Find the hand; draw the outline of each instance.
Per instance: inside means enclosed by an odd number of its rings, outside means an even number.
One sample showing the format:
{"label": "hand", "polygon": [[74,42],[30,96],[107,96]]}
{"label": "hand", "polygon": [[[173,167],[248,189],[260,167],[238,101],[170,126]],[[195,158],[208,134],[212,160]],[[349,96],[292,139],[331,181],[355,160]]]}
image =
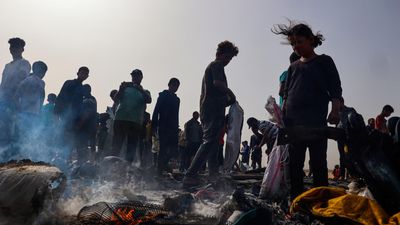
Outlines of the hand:
{"label": "hand", "polygon": [[329,113],[328,117],[327,121],[329,122],[327,123],[334,124],[338,124],[340,120],[339,111],[333,110]]}

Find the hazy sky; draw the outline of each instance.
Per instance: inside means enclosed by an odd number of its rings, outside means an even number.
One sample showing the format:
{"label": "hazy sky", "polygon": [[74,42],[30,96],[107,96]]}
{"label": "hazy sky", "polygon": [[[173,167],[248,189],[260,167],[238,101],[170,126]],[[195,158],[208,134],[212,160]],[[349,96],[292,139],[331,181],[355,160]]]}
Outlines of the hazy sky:
{"label": "hazy sky", "polygon": [[[400,108],[398,93],[400,82],[399,73],[395,69],[399,64],[400,0],[364,0],[344,1],[297,0],[257,1],[222,0],[218,1],[204,0],[139,0],[0,0],[0,68],[11,60],[7,40],[12,37],[22,37],[26,42],[24,57],[32,63],[37,60],[44,60],[49,68],[45,79],[47,93],[53,92],[57,94],[65,80],[75,78],[77,69],[84,64],[90,68],[90,77],[86,82],[92,86],[93,94],[98,99],[98,109],[101,113],[111,102],[108,96],[110,91],[118,88],[121,82],[130,80],[130,71],[139,67],[144,73],[143,86],[152,92],[153,102],[147,109],[152,111],[159,92],[166,88],[170,77],[180,78],[181,86],[177,94],[181,98],[180,125],[188,120],[194,110],[198,110],[201,81],[206,66],[214,59],[216,46],[220,41],[230,40],[238,46],[240,52],[225,69],[230,87],[235,93],[239,102],[245,110],[245,117],[254,116],[260,119],[268,118],[263,106],[269,95],[278,96],[278,77],[288,66],[288,57],[291,52],[291,46],[281,44],[284,40],[270,31],[273,24],[286,23],[288,18],[306,22],[316,31],[321,31],[327,40],[315,51],[329,55],[334,59],[340,75],[347,105],[355,107],[366,119],[377,115],[384,104],[392,104],[397,115]],[[336,149],[332,143],[328,153],[330,168],[338,162]],[[243,138],[248,139],[250,132],[245,125]]]}

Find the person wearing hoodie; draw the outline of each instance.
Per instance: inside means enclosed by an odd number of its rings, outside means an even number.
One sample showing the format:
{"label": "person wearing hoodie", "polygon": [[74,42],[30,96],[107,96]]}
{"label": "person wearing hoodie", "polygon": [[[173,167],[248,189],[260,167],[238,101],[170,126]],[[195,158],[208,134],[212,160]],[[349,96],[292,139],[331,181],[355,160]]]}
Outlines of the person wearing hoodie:
{"label": "person wearing hoodie", "polygon": [[168,84],[168,89],[160,93],[155,106],[152,118],[152,126],[153,134],[158,134],[160,145],[160,149],[158,159],[158,166],[157,171],[159,176],[165,171],[169,171],[170,169],[168,166],[169,161],[174,152],[178,151],[179,123],[179,111],[180,101],[179,97],[175,94],[179,88],[180,82],[177,78],[171,78]]}

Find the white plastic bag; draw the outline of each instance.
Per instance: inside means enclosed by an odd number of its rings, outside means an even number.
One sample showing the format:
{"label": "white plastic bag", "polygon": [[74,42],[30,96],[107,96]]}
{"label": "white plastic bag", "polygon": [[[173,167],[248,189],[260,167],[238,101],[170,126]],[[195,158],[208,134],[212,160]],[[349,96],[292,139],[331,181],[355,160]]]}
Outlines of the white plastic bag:
{"label": "white plastic bag", "polygon": [[228,117],[227,135],[225,153],[224,166],[223,166],[225,170],[231,170],[237,160],[239,156],[241,141],[241,137],[243,122],[244,113],[238,102],[237,102],[230,106]]}
{"label": "white plastic bag", "polygon": [[269,156],[269,160],[265,171],[259,195],[259,198],[264,199],[279,199],[283,198],[288,194],[289,188],[289,156],[288,145],[281,145],[277,146],[275,141],[275,145]]}

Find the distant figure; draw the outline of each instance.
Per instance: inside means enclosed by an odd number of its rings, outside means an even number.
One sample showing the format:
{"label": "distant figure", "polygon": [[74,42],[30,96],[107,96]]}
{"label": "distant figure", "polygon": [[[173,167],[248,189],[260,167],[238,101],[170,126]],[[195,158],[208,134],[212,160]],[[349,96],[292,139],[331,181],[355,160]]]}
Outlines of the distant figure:
{"label": "distant figure", "polygon": [[[283,95],[285,84],[287,77],[287,75],[288,73],[286,69],[280,76],[279,79],[280,84],[279,89],[279,93],[280,99],[279,106],[282,107],[283,105]],[[290,63],[291,64],[296,61],[300,59],[300,57],[294,52],[290,55],[289,59]]]}
{"label": "distant figure", "polygon": [[[340,113],[339,111],[340,116],[340,120],[338,125],[336,126],[339,128],[343,128],[341,129],[347,130],[348,126],[349,126],[348,121],[348,116],[353,113],[357,113],[355,109],[347,106],[345,104],[343,97],[339,97],[340,103]],[[345,153],[345,145],[344,141],[340,140],[337,141],[338,146],[340,163],[340,174],[339,178],[343,179],[347,179],[346,173],[347,163]]]}
{"label": "distant figure", "polygon": [[0,86],[0,101],[4,102],[12,107],[14,106],[15,96],[16,91],[18,86],[24,79],[28,77],[31,69],[31,65],[27,60],[22,57],[23,51],[24,53],[25,41],[19,38],[12,38],[7,42],[11,45],[9,49],[13,59],[10,63],[6,64],[6,65],[3,71],[2,78]]}
{"label": "distant figure", "polygon": [[390,116],[394,111],[393,107],[390,105],[385,105],[383,108],[381,113],[376,117],[375,122],[375,129],[376,129],[381,132],[387,134],[389,133],[386,123],[387,122],[386,118]]}
{"label": "distant figure", "polygon": [[44,101],[45,93],[45,82],[42,80],[45,75],[47,71],[47,66],[43,61],[38,61],[33,64],[33,73],[26,78],[19,84],[15,94],[16,104],[18,112],[18,120],[17,125],[20,139],[33,138],[34,132],[33,128],[37,128],[39,126],[39,122],[41,110]]}
{"label": "distant figure", "polygon": [[186,148],[184,153],[183,154],[183,170],[187,170],[201,143],[203,134],[201,125],[199,121],[198,121],[200,114],[196,111],[192,113],[192,118],[184,124],[184,131],[186,142]]}
{"label": "distant figure", "polygon": [[[290,43],[295,53],[301,57],[300,59],[291,64],[288,70],[288,74],[283,93],[284,102],[282,107],[284,123],[288,128],[297,126],[312,127],[326,127],[328,122],[332,124],[337,124],[340,119],[339,112],[340,104],[339,99],[342,95],[342,91],[340,78],[334,62],[331,57],[323,54],[318,56],[314,50],[317,46],[321,45],[325,38],[319,33],[314,34],[310,27],[305,24],[290,21],[289,25],[281,24],[275,26],[272,30],[273,33],[285,36]],[[311,141],[299,142],[291,143],[289,148],[290,162],[290,175],[291,199],[293,199],[304,191],[304,183],[303,181],[304,173],[303,169],[307,147],[310,152],[310,161],[313,172],[313,183],[315,187],[328,185],[327,152],[327,141],[326,137]],[[332,102],[331,111],[328,116],[328,108],[329,102]]]}
{"label": "distant figure", "polygon": [[118,102],[115,98],[117,93],[119,91],[115,89],[110,92],[110,97],[113,103],[112,106],[107,106],[106,111],[107,112],[101,113],[99,115],[98,121],[99,125],[97,133],[98,156],[101,160],[104,156],[110,155],[111,153],[111,144],[113,136],[113,128],[115,116],[115,113],[118,106]]}
{"label": "distant figure", "polygon": [[341,176],[340,173],[341,173],[340,171],[341,169],[339,165],[335,165],[334,170],[332,172],[333,178],[334,180],[338,180]]}
{"label": "distant figure", "polygon": [[262,138],[262,134],[261,134],[257,132],[257,134],[253,134],[250,139],[250,145],[251,163],[251,167],[253,170],[257,168],[261,168],[262,154],[262,150],[260,146],[259,148],[259,144],[261,143]]}
{"label": "distant figure", "polygon": [[15,139],[14,132],[15,120],[14,122],[15,104],[15,94],[17,90],[18,85],[29,75],[31,68],[30,63],[21,56],[24,51],[25,41],[19,38],[12,38],[7,42],[11,45],[9,49],[13,59],[10,63],[6,64],[2,74],[2,77],[0,87],[0,109],[2,113],[0,115],[0,128],[2,131],[0,135],[0,145],[8,146]]}
{"label": "distant figure", "polygon": [[79,68],[77,74],[77,78],[73,80],[69,80],[65,81],[56,99],[54,111],[57,116],[59,120],[59,124],[62,130],[61,133],[62,143],[60,143],[60,147],[66,147],[68,152],[65,152],[69,157],[73,148],[75,148],[76,144],[77,136],[79,133],[77,129],[77,124],[80,115],[84,92],[82,87],[82,83],[89,77],[89,68],[84,66]]}
{"label": "distant figure", "polygon": [[171,168],[168,167],[169,161],[171,159],[172,155],[176,155],[178,151],[179,121],[179,114],[180,100],[176,93],[180,85],[180,81],[176,78],[171,78],[168,84],[168,89],[160,93],[155,106],[152,117],[152,129],[154,134],[158,134],[160,147],[159,151],[158,160],[158,166],[157,171],[160,176],[165,170],[171,172]]}
{"label": "distant figure", "polygon": [[209,169],[209,175],[212,180],[219,176],[217,156],[218,148],[218,136],[224,124],[225,116],[225,107],[226,107],[236,102],[236,97],[228,87],[224,67],[228,65],[232,58],[238,54],[238,49],[235,45],[228,41],[219,43],[216,54],[216,59],[207,66],[202,83],[202,88],[200,100],[200,117],[203,128],[203,142],[199,148],[183,180],[183,187],[189,187],[198,184],[197,174],[205,162],[208,161]]}
{"label": "distant figure", "polygon": [[141,85],[143,74],[141,70],[136,69],[131,72],[132,82],[122,82],[114,100],[119,102],[116,112],[113,128],[114,134],[112,144],[112,155],[117,156],[121,155],[121,150],[125,137],[127,140],[127,148],[126,159],[130,164],[134,161],[138,145],[142,127],[146,105],[147,104],[151,103],[151,97],[150,92],[144,89]]}
{"label": "distant figure", "polygon": [[242,163],[244,163],[248,165],[249,165],[250,148],[248,144],[248,141],[243,141],[242,144],[242,148],[240,152],[240,153],[242,156]]}
{"label": "distant figure", "polygon": [[55,103],[57,96],[56,94],[52,93],[51,93],[47,95],[47,101],[48,103],[43,106],[42,109],[41,113],[42,119],[42,124],[44,127],[46,129],[50,127],[54,127],[54,126],[56,122],[54,112]]}
{"label": "distant figure", "polygon": [[[91,87],[88,83],[82,86],[83,90],[83,99],[80,111],[77,128],[79,133],[78,137],[77,146],[77,150],[78,162],[82,163],[88,160],[92,161],[95,159],[96,149],[96,140],[97,118],[97,102],[94,96],[91,95]],[[90,147],[90,152],[88,151]]]}
{"label": "distant figure", "polygon": [[368,133],[370,133],[374,131],[375,129],[375,119],[373,118],[369,118],[367,122],[367,126],[366,127],[368,131]]}
{"label": "distant figure", "polygon": [[255,147],[257,147],[261,148],[265,143],[267,147],[266,151],[266,154],[269,155],[275,143],[278,133],[278,129],[277,125],[271,122],[267,121],[260,121],[253,117],[250,117],[247,121],[248,126],[252,130],[254,134],[260,134],[261,132],[262,137],[261,142]]}

